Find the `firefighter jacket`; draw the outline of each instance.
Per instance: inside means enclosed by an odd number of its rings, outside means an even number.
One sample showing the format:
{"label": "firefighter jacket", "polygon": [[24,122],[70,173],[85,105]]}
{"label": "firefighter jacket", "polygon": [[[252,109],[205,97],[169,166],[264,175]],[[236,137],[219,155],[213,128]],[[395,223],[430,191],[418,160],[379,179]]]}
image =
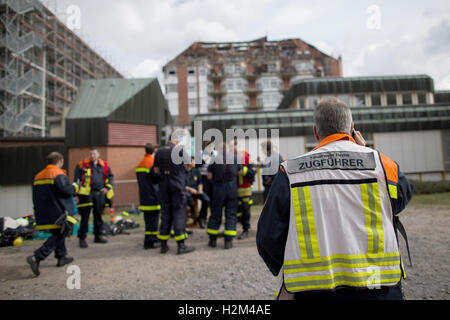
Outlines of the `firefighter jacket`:
{"label": "firefighter jacket", "polygon": [[[93,175],[92,168],[92,164],[91,159],[87,158],[79,162],[75,170],[75,177],[74,179],[80,186],[78,193],[80,195],[89,196],[92,190],[92,185]],[[113,175],[106,161],[99,159],[98,163],[103,169],[103,181],[104,187],[108,189],[108,194],[107,192],[106,197],[109,201],[114,197],[113,180]]]}
{"label": "firefighter jacket", "polygon": [[158,202],[157,193],[155,186],[155,181],[153,169],[154,159],[153,155],[146,154],[136,168],[136,175],[138,183],[139,188],[140,206],[140,211],[156,211],[162,209]]}
{"label": "firefighter jacket", "polygon": [[244,151],[243,159],[241,160],[242,166],[242,173],[238,177],[237,183],[238,185],[238,198],[246,197],[250,197],[252,194],[252,183],[254,180],[256,172],[255,171],[255,166],[250,158],[248,151]]}
{"label": "firefighter jacket", "polygon": [[341,286],[357,288],[376,288],[380,286],[395,286],[400,282],[403,271],[395,227],[395,217],[405,206],[412,196],[412,186],[400,172],[398,166],[394,161],[372,149],[357,145],[351,137],[345,134],[335,134],[326,138],[311,152],[283,163],[275,181],[258,223],[257,246],[260,254],[273,273],[278,275],[279,283],[278,292],[284,289],[291,293],[315,290],[333,290]]}
{"label": "firefighter jacket", "polygon": [[34,209],[36,218],[37,230],[44,230],[61,228],[55,224],[56,220],[60,218],[66,211],[69,215],[73,215],[74,209],[73,197],[76,193],[78,188],[76,184],[71,185],[65,171],[54,165],[48,165],[45,169],[37,174],[34,179],[32,193]]}

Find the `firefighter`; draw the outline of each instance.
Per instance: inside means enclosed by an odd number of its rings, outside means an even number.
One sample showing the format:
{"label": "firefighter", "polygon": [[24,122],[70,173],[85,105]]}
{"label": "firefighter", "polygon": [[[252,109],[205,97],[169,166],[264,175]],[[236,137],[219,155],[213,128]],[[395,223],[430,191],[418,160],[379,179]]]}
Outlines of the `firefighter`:
{"label": "firefighter", "polygon": [[167,243],[171,235],[172,225],[174,232],[174,238],[177,243],[177,254],[184,254],[192,252],[196,249],[185,245],[185,239],[187,239],[186,227],[187,211],[186,204],[185,181],[186,171],[190,171],[191,167],[190,162],[190,157],[182,148],[181,142],[182,136],[177,131],[171,134],[170,140],[167,145],[159,149],[155,156],[154,167],[155,173],[159,175],[160,179],[159,196],[161,204],[161,222],[157,238],[161,241],[161,246],[160,253],[165,254],[169,251],[169,247]]}
{"label": "firefighter", "polygon": [[71,263],[75,259],[67,256],[67,252],[65,244],[65,238],[71,235],[73,231],[73,227],[78,221],[73,217],[74,211],[73,195],[75,195],[78,189],[78,184],[70,184],[65,170],[61,169],[64,163],[64,159],[62,154],[58,152],[53,152],[47,158],[48,164],[46,168],[35,176],[33,186],[33,199],[34,211],[36,219],[36,230],[50,230],[51,235],[41,247],[36,250],[32,256],[27,257],[27,261],[30,266],[32,271],[36,276],[40,276],[39,263],[44,260],[54,251],[57,261],[57,266],[60,267]]}
{"label": "firefighter", "polygon": [[222,221],[223,209],[225,208],[224,248],[228,249],[232,248],[232,241],[236,234],[237,210],[238,206],[237,177],[241,173],[242,167],[238,162],[233,150],[227,150],[226,144],[222,144],[219,148],[217,156],[213,159],[213,163],[208,166],[208,178],[212,180],[213,188],[212,204],[211,205],[212,211],[207,226],[207,232],[209,236],[209,246],[215,248],[220,226]]}
{"label": "firefighter", "polygon": [[240,161],[242,165],[242,173],[238,177],[237,181],[238,191],[238,209],[237,216],[238,220],[242,225],[243,229],[242,233],[238,236],[238,240],[240,240],[248,238],[248,230],[250,229],[251,209],[251,205],[253,204],[252,193],[252,184],[254,181],[256,173],[254,164],[250,157],[249,153],[246,149],[239,150],[237,140],[234,140],[233,145],[234,151]]}
{"label": "firefighter", "polygon": [[412,197],[413,187],[399,170],[399,166],[385,155],[365,146],[365,141],[360,132],[354,130],[350,108],[343,101],[333,98],[322,102],[315,108],[313,134],[320,143],[313,151],[283,163],[275,179],[258,223],[257,246],[259,253],[272,273],[278,275],[279,283],[275,294],[280,299],[403,299],[400,282],[404,272],[397,239],[397,230],[403,231],[398,216]]}
{"label": "firefighter", "polygon": [[79,162],[75,169],[74,180],[80,187],[78,194],[79,201],[77,206],[81,217],[80,228],[78,234],[80,248],[89,248],[86,240],[88,229],[91,209],[93,209],[94,221],[94,242],[103,244],[108,242],[106,238],[102,235],[102,228],[103,224],[102,215],[107,200],[111,200],[114,196],[113,183],[113,175],[110,168],[106,162],[100,158],[100,154],[98,148],[92,147],[89,152],[89,157]]}
{"label": "firefighter", "polygon": [[286,159],[281,156],[276,150],[271,140],[266,140],[261,145],[263,151],[266,155],[266,158],[261,166],[262,170],[262,177],[264,189],[263,196],[265,202],[269,193],[273,180],[278,170],[279,165],[286,160]]}
{"label": "firefighter", "polygon": [[212,191],[212,185],[211,181],[207,177],[208,167],[211,162],[211,159],[217,155],[216,151],[214,149],[214,144],[209,141],[204,143],[204,148],[201,152],[202,164],[198,165],[201,176],[201,182],[203,186],[203,193],[201,209],[200,208],[199,222],[200,228],[205,229],[206,227],[206,223],[208,215],[208,209],[211,205]]}
{"label": "firefighter", "polygon": [[191,213],[192,225],[196,225],[196,224],[201,218],[196,216],[195,207],[195,201],[199,200],[203,202],[209,203],[210,201],[208,195],[204,192],[204,188],[200,172],[198,168],[197,169],[195,163],[195,159],[196,158],[192,157],[191,162],[191,170],[186,173],[185,187],[186,191],[187,205],[189,208]]}
{"label": "firefighter", "polygon": [[145,225],[144,249],[151,249],[159,247],[159,242],[157,238],[160,212],[161,208],[157,197],[158,187],[156,175],[153,170],[154,160],[154,156],[158,149],[158,146],[155,146],[150,143],[145,146],[146,154],[136,168],[136,173],[139,189],[140,207],[140,211],[143,212]]}

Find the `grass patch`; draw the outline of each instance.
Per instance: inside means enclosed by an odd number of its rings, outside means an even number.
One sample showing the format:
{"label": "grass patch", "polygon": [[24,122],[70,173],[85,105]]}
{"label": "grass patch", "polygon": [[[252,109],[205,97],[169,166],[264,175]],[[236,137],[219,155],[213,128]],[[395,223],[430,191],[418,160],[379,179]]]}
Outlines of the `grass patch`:
{"label": "grass patch", "polygon": [[450,181],[422,181],[413,180],[409,181],[414,185],[414,195],[432,194],[436,194],[449,193],[450,191]]}
{"label": "grass patch", "polygon": [[450,192],[444,192],[446,193],[424,194],[415,194],[412,199],[410,203],[410,205],[422,205],[424,206],[429,205],[450,206]]}

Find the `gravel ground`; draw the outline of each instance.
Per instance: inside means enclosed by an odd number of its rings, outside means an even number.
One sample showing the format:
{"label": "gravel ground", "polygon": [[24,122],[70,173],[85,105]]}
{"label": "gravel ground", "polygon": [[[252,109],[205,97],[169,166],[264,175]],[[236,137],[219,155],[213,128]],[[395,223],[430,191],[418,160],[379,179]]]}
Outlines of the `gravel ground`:
{"label": "gravel ground", "polygon": [[[121,235],[109,238],[109,243],[105,245],[94,244],[92,236],[88,237],[89,249],[80,249],[76,238],[69,239],[66,244],[70,255],[75,258],[74,265],[80,266],[81,274],[81,289],[68,289],[66,284],[69,276],[67,267],[57,268],[55,259],[51,256],[41,264],[41,276],[34,277],[25,261],[26,256],[39,246],[42,241],[27,242],[21,247],[0,248],[0,299],[114,299],[209,300],[213,299],[230,300],[243,299],[272,300],[277,281],[268,270],[257,252],[255,242],[258,207],[255,207],[252,224],[253,228],[248,239],[234,242],[234,247],[230,250],[223,250],[223,240],[219,239],[217,248],[208,248],[206,231],[196,228],[187,243],[196,247],[196,251],[190,254],[177,256],[175,240],[169,240],[170,252],[162,256],[158,250],[142,250],[143,228],[132,230],[131,235]],[[410,268],[406,262],[406,251],[402,245],[408,277],[403,283],[406,299],[450,299],[449,263],[450,239],[450,207],[409,207],[403,214],[403,222],[408,232],[414,267]]]}

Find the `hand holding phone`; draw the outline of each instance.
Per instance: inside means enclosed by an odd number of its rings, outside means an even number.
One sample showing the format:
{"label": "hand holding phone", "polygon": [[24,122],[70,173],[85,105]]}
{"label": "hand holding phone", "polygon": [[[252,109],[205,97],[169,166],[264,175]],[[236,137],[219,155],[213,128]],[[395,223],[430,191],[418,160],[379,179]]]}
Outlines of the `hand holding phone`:
{"label": "hand holding phone", "polygon": [[366,142],[361,133],[360,132],[353,129],[352,134],[352,136],[357,144],[362,146],[366,146]]}

